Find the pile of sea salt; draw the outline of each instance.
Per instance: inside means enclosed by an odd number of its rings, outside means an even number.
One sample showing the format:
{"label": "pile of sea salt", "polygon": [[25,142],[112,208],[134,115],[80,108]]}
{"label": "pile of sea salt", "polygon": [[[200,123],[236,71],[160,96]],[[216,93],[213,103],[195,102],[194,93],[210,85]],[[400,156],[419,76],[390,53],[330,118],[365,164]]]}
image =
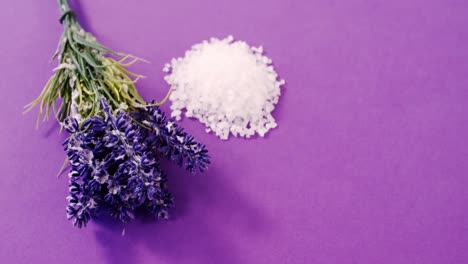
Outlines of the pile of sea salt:
{"label": "pile of sea salt", "polygon": [[222,139],[228,139],[230,133],[235,136],[250,137],[257,134],[263,137],[269,130],[277,126],[275,120],[271,114],[279,99],[281,86],[286,82],[279,79],[271,64],[272,60],[263,55],[263,47],[251,47],[243,41],[234,41],[233,36],[221,40],[214,38],[195,45],[185,53],[185,57],[174,59],[163,68],[169,74],[164,78],[172,88],[172,92],[169,98],[171,102],[172,117],[179,121],[183,113],[188,117],[195,117],[207,127],[207,132],[213,132]]}

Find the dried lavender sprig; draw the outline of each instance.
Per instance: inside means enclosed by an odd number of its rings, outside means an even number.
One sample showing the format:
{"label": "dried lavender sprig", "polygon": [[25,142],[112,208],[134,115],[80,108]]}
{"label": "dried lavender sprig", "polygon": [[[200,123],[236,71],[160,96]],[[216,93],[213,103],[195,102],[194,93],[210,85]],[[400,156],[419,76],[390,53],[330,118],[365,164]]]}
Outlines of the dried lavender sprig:
{"label": "dried lavender sprig", "polygon": [[[101,102],[104,115],[88,118],[80,125],[75,118],[67,118],[64,123],[65,129],[70,133],[70,137],[65,142],[65,149],[72,168],[69,174],[70,180],[67,214],[76,226],[81,227],[85,226],[89,220],[97,216],[100,211],[105,210],[124,223],[133,219],[135,210],[140,207],[145,207],[147,211],[161,218],[168,218],[168,208],[173,207],[173,199],[166,186],[167,177],[160,167],[160,158],[165,156],[182,166],[181,157],[184,156],[186,169],[193,171],[197,169],[204,170],[209,163],[209,159],[205,146],[196,142],[179,128],[167,121],[163,113],[156,107],[139,108],[137,113],[130,114],[124,111],[111,111],[104,97]],[[170,151],[160,151],[164,144]]]}
{"label": "dried lavender sprig", "polygon": [[198,169],[201,173],[205,170],[210,162],[205,145],[195,142],[194,137],[185,133],[183,129],[176,124],[173,119],[167,119],[165,113],[160,110],[158,106],[149,106],[145,109],[140,109],[132,116],[147,128],[151,128],[151,133],[154,133],[154,144],[159,153],[163,155],[168,159],[173,161],[179,166],[183,165],[188,170],[195,173]]}
{"label": "dried lavender sprig", "polygon": [[[106,98],[112,109],[122,108],[123,109],[143,107],[147,105],[135,88],[135,82],[143,76],[130,72],[125,68],[140,60],[132,55],[115,52],[100,44],[92,34],[86,32],[78,22],[68,3],[68,0],[58,0],[59,5],[62,16],[60,21],[63,25],[64,30],[59,42],[56,52],[53,57],[58,59],[59,65],[54,69],[54,73],[45,86],[39,97],[25,107],[27,112],[39,103],[38,124],[41,116],[46,120],[49,116],[50,109],[52,109],[57,120],[62,123],[68,116],[72,116],[80,123],[87,118],[94,116],[102,110],[99,101],[102,97]],[[60,97],[61,102],[57,110],[57,101]],[[167,97],[155,105],[163,103]]]}

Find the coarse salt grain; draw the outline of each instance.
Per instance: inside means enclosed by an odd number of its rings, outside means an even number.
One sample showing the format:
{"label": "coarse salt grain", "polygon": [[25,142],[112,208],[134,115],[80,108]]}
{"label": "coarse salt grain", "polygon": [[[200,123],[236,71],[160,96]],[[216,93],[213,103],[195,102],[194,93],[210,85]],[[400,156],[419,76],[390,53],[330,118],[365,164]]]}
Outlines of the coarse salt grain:
{"label": "coarse salt grain", "polygon": [[234,37],[230,36],[222,40],[214,38],[195,45],[185,53],[185,57],[174,59],[164,67],[163,71],[169,73],[165,77],[166,81],[173,89],[169,98],[172,103],[171,108],[172,112],[171,116],[180,121],[183,112],[188,117],[195,117],[207,127],[207,132],[213,131],[220,138],[226,140],[230,134],[248,138],[256,134],[263,137],[269,130],[277,126],[275,120],[271,114],[277,104],[281,92],[280,87],[286,82],[279,79],[271,64],[272,60],[263,55],[263,47],[249,47],[247,43],[242,41],[234,41]]}

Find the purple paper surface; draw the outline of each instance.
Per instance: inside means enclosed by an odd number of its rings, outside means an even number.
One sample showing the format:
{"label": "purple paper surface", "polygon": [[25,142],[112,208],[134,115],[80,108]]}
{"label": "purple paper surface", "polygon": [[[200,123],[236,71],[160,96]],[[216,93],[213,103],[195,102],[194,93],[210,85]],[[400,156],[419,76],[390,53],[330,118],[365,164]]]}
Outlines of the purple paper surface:
{"label": "purple paper surface", "polygon": [[66,217],[67,176],[55,177],[65,158],[61,143],[64,138],[54,120],[41,124],[39,130],[35,130],[36,109],[25,116],[22,107],[36,97],[51,74],[57,62],[49,63],[61,33],[56,1],[20,1],[1,1],[1,19],[0,66],[2,90],[0,98],[0,207],[0,263],[364,263],[413,263],[438,264],[468,263],[468,116],[466,103],[468,99],[468,2],[452,0],[397,0],[389,1],[367,0],[245,0],[155,1],[95,0],[71,1],[82,24],[107,46],[148,59],[152,63],[136,65],[133,70],[148,76],[137,85],[146,100],[161,99],[167,90],[161,69],[171,58],[181,56],[191,45],[214,36],[221,38],[231,35],[254,46],[263,45],[279,74],[287,83],[274,114],[279,126],[264,138],[220,140],[212,134],[206,134],[202,125],[195,120],[185,119],[180,123],[210,150],[212,165],[206,174],[194,176],[169,164],[169,186],[175,196],[176,206],[171,212],[171,220],[162,222],[142,217],[125,226],[104,218],[81,230],[73,227]]}

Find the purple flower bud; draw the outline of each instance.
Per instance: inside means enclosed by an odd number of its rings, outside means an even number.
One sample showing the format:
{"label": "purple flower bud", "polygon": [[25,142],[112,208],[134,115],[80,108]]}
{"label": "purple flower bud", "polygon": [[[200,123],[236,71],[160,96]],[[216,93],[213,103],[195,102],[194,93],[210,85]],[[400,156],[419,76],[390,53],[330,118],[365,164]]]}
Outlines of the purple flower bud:
{"label": "purple flower bud", "polygon": [[95,217],[102,211],[106,211],[124,223],[134,218],[134,213],[137,208],[144,207],[147,211],[160,218],[168,218],[168,210],[173,204],[173,199],[166,186],[167,177],[160,167],[160,158],[166,158],[170,160],[192,172],[205,170],[210,161],[205,146],[195,142],[192,136],[188,135],[171,120],[167,121],[165,115],[156,107],[150,107],[139,109],[131,115],[126,112],[119,112],[116,117],[111,113],[110,108],[106,101],[101,99],[104,117],[96,116],[86,119],[80,128],[74,118],[66,122],[66,128],[71,134],[65,142],[65,150],[71,166],[67,215],[77,227],[84,227],[90,219]]}

